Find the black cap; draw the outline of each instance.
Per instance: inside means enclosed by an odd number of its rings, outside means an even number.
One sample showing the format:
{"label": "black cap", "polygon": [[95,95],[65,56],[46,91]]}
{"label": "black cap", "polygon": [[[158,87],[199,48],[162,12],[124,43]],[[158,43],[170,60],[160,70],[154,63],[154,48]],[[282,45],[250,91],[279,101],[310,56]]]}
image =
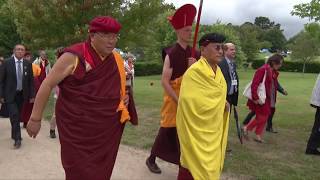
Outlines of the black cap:
{"label": "black cap", "polygon": [[226,40],[225,36],[221,35],[223,34],[213,33],[208,33],[210,34],[206,34],[200,38],[202,39],[199,40],[199,46],[206,46],[210,43],[224,43],[225,39]]}

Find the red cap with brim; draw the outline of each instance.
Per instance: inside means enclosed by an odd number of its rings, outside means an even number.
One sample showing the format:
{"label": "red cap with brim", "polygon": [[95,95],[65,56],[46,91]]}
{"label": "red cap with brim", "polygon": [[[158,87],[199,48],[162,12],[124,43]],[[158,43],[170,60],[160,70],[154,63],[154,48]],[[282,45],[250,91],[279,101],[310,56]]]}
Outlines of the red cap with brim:
{"label": "red cap with brim", "polygon": [[168,17],[168,19],[174,28],[175,29],[177,30],[187,26],[192,26],[194,20],[196,15],[197,10],[195,6],[191,4],[186,4],[184,5],[178,9],[177,10],[173,16]]}
{"label": "red cap with brim", "polygon": [[121,24],[115,19],[111,17],[107,16],[97,16],[99,17],[95,17],[89,24],[89,31],[90,33],[99,32],[105,32],[116,33],[116,34],[120,31],[121,27]]}

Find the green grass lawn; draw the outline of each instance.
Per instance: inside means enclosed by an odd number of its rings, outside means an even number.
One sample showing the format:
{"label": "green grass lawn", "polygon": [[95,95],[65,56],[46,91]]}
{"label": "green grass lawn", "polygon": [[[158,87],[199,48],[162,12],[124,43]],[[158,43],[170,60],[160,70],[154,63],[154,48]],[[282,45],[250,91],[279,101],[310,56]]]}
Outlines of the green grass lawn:
{"label": "green grass lawn", "polygon": [[[311,108],[309,104],[310,97],[316,78],[317,74],[307,74],[303,75],[299,73],[289,73],[281,72],[279,78],[280,84],[288,91],[289,96],[278,95],[277,109],[274,119],[274,125],[280,134],[273,134],[265,133],[266,144],[258,144],[252,141],[246,142],[242,146],[237,139],[234,119],[230,119],[229,146],[232,150],[232,155],[227,155],[225,163],[224,172],[231,175],[244,177],[250,179],[277,179],[281,180],[308,179],[320,179],[320,157],[306,156],[304,153],[306,145],[314,119],[315,109]],[[144,149],[150,149],[158,132],[160,121],[160,110],[162,103],[162,98],[163,90],[160,81],[160,76],[150,76],[146,77],[136,77],[134,93],[139,117],[139,126],[133,126],[127,123],[121,143]],[[240,70],[240,91],[242,92],[244,87],[252,78],[254,71],[251,70],[246,72]],[[246,105],[246,99],[240,94],[239,111],[241,122],[248,112]],[[51,98],[45,114],[45,119],[51,119],[52,108],[53,102]],[[149,85],[153,81],[153,86]],[[255,135],[250,134],[252,138]]]}
{"label": "green grass lawn", "polygon": [[[279,80],[282,86],[288,91],[289,95],[286,97],[279,94],[277,105],[277,110],[274,119],[275,128],[279,131],[279,134],[265,134],[265,139],[267,143],[261,145],[252,141],[246,142],[242,146],[237,139],[234,119],[230,119],[231,123],[229,137],[229,145],[232,150],[232,155],[226,157],[224,172],[231,174],[238,174],[249,178],[256,179],[320,179],[320,158],[311,156],[304,155],[307,140],[313,124],[315,111],[309,104],[309,100],[317,74],[310,74],[286,73],[280,73]],[[144,149],[150,149],[153,143],[159,127],[160,117],[160,110],[162,103],[162,94],[163,92],[160,81],[160,76],[149,76],[147,77],[137,77],[135,81],[135,99],[139,116],[139,125],[135,127],[128,124],[125,130],[122,143]],[[240,82],[241,86],[240,91],[242,92],[244,87],[252,78],[254,71],[240,71]],[[239,111],[239,115],[242,121],[248,112],[246,105],[246,99],[240,94]],[[153,87],[149,84],[153,82]]]}

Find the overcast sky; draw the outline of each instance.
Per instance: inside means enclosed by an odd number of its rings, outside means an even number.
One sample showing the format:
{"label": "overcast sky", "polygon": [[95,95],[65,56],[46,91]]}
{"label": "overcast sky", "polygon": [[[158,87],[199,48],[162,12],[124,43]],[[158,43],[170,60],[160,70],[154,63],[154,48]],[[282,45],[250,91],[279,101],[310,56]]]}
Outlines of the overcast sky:
{"label": "overcast sky", "polygon": [[[309,19],[301,19],[296,16],[291,16],[290,12],[292,11],[294,5],[302,3],[310,2],[312,0],[203,0],[203,6],[201,20],[201,24],[210,24],[214,23],[218,20],[222,21],[222,23],[230,23],[238,25],[248,21],[253,23],[256,16],[262,16],[269,17],[270,20],[281,24],[281,28],[284,29],[284,33],[287,38],[291,37],[303,29],[303,25],[307,23]],[[164,0],[168,3],[172,3],[178,8],[184,4],[189,3],[194,4],[198,8],[200,0]]]}

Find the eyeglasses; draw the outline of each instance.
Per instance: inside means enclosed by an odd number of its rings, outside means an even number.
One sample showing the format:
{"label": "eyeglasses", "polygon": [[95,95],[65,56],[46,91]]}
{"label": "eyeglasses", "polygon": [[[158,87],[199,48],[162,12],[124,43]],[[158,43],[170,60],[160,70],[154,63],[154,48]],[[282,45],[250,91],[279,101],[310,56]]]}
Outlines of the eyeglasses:
{"label": "eyeglasses", "polygon": [[223,44],[216,44],[218,45],[214,45],[215,47],[213,48],[217,51],[223,50]]}
{"label": "eyeglasses", "polygon": [[106,40],[116,40],[120,39],[120,35],[118,34],[108,33],[104,33],[100,32],[95,34],[97,34],[97,35]]}

